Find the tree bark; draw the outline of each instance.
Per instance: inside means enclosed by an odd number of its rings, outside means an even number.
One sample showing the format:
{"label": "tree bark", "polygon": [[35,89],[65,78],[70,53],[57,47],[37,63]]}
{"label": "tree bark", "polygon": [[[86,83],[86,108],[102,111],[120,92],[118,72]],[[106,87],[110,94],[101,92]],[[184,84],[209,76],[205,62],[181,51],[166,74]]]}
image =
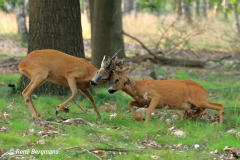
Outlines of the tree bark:
{"label": "tree bark", "polygon": [[190,0],[184,0],[184,10],[185,18],[187,22],[187,23],[191,24],[192,22],[191,14],[190,7],[190,2],[191,4]]}
{"label": "tree bark", "polygon": [[203,10],[203,14],[204,18],[207,18],[207,1],[205,0],[203,0],[203,8],[202,6]]}
{"label": "tree bark", "polygon": [[182,0],[177,0],[177,9],[176,7],[177,13],[177,19],[181,19],[180,18],[182,15]]}
{"label": "tree bark", "polygon": [[[29,2],[30,9],[29,20],[29,34],[28,53],[40,49],[53,49],[58,50],[77,57],[84,57],[84,49],[83,42],[81,25],[80,8],[79,0],[70,0],[66,1],[58,0],[33,0]],[[43,93],[66,94],[68,89],[69,88],[58,85],[51,83],[47,82],[37,89],[38,92]],[[24,75],[20,80],[19,87],[21,90],[25,88],[29,81]]]}
{"label": "tree bark", "polygon": [[91,29],[91,42],[92,40],[94,35],[93,34],[93,26],[94,12],[94,4],[95,0],[89,0],[89,15],[90,23],[91,27],[90,25]]}
{"label": "tree bark", "polygon": [[92,41],[92,63],[95,67],[99,68],[104,55],[109,56],[113,55],[114,51],[113,44],[113,35],[114,31],[113,28],[114,22],[113,18],[114,8],[114,1],[112,0],[98,0],[94,2],[94,10],[93,27],[93,31],[92,36],[93,34]]}
{"label": "tree bark", "polygon": [[240,35],[240,26],[239,17],[238,10],[238,6],[237,2],[233,4],[234,8],[234,12],[235,18],[236,27],[238,35]]}
{"label": "tree bark", "polygon": [[125,54],[124,44],[122,30],[123,30],[122,25],[122,17],[121,2],[123,1],[119,0],[114,0],[114,8],[113,21],[114,19],[113,26],[113,31],[114,29],[113,38],[113,50],[115,54],[119,49],[121,51],[118,53],[118,57],[120,58],[124,58],[126,57]]}
{"label": "tree bark", "polygon": [[196,16],[200,16],[200,0],[196,0],[195,3],[196,1],[196,11],[195,9],[196,13],[195,11],[196,15]]}
{"label": "tree bark", "polygon": [[134,4],[134,17],[137,18],[138,16],[138,14],[140,10],[140,5],[138,1],[135,1]]}
{"label": "tree bark", "polygon": [[228,7],[229,3],[228,5],[228,0],[223,0],[222,2],[222,6],[224,14],[224,19],[227,20],[228,20],[228,11],[229,13],[228,9],[229,11]]}
{"label": "tree bark", "polygon": [[21,36],[21,39],[23,43],[27,43],[28,41],[28,37],[29,37],[26,25],[26,20],[25,11],[24,0],[18,0],[17,13],[17,20],[18,30]]}
{"label": "tree bark", "polygon": [[133,9],[133,4],[134,6],[133,0],[123,0],[123,13],[126,14],[131,14],[131,10]]}

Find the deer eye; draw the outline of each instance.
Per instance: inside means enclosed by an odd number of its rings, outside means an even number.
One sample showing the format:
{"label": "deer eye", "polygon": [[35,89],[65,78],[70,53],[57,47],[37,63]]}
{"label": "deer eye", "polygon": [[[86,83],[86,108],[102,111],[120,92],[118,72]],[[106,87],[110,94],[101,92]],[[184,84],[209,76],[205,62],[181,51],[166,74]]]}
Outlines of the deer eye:
{"label": "deer eye", "polygon": [[117,77],[116,82],[119,82],[120,80],[120,78],[118,78]]}

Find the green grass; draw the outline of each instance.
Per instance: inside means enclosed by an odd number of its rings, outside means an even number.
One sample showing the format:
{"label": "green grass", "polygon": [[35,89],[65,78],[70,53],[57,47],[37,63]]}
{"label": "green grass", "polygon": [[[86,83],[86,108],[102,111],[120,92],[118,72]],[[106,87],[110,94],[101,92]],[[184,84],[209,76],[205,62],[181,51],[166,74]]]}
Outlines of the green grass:
{"label": "green grass", "polygon": [[[14,93],[5,85],[9,83],[17,83],[19,75],[0,75],[1,89],[0,110],[1,116],[4,112],[10,114],[13,118],[0,118],[0,128],[4,127],[8,130],[0,132],[0,148],[5,152],[11,149],[17,149],[34,151],[35,150],[40,152],[45,150],[52,151],[59,151],[59,154],[32,154],[24,155],[26,160],[33,156],[38,159],[97,159],[96,155],[104,159],[132,159],[140,160],[151,159],[157,157],[170,160],[184,159],[191,160],[220,158],[218,156],[210,153],[211,151],[218,150],[220,154],[225,153],[221,150],[226,146],[240,147],[239,138],[233,133],[227,133],[227,131],[233,128],[240,133],[240,127],[239,91],[240,87],[238,82],[229,84],[227,81],[214,81],[214,74],[205,74],[188,73],[185,71],[180,71],[171,75],[171,78],[184,79],[193,79],[205,87],[210,93],[216,95],[209,98],[213,101],[224,104],[225,110],[225,120],[223,125],[213,124],[209,121],[200,119],[194,120],[171,119],[171,115],[180,111],[155,110],[155,114],[165,114],[167,118],[163,119],[153,116],[148,124],[134,121],[129,110],[127,104],[132,98],[122,92],[118,92],[114,94],[108,94],[107,90],[107,86],[92,88],[91,92],[100,111],[103,119],[99,121],[93,109],[91,104],[80,92],[75,100],[67,105],[70,109],[69,113],[60,112],[58,116],[55,116],[55,107],[69,97],[67,96],[39,95],[34,94],[32,99],[38,112],[42,115],[42,118],[58,124],[50,124],[55,128],[56,133],[45,137],[39,135],[40,130],[47,132],[51,129],[40,125],[32,120],[31,115],[27,107],[25,107],[23,98],[20,93]],[[59,122],[69,118],[81,118],[93,124],[91,126],[84,124],[77,124],[67,125]],[[174,137],[168,130],[172,125],[186,133],[186,138]],[[109,101],[113,101],[117,103],[117,107],[115,111],[109,112],[104,112],[102,106]],[[160,145],[156,148],[143,146],[142,141],[147,137],[157,142]],[[101,151],[98,148],[106,149],[95,155],[89,154],[90,151],[95,149]],[[216,73],[216,78],[226,79],[227,78]],[[123,151],[106,151],[117,148],[124,149]],[[194,149],[194,144],[200,144],[200,149]],[[115,118],[110,119],[110,114],[117,113]],[[158,73],[166,73],[162,68]],[[170,118],[170,121],[165,120]],[[77,147],[75,149],[70,147]]]}

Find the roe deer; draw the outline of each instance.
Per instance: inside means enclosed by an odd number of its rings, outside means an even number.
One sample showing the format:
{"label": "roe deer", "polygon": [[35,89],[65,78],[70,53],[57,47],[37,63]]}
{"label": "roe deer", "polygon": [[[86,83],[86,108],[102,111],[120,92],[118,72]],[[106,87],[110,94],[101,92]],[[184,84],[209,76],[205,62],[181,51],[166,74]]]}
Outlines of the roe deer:
{"label": "roe deer", "polygon": [[[31,99],[31,95],[43,82],[47,81],[69,87],[72,93],[72,95],[64,102],[58,105],[56,109],[56,116],[60,110],[69,102],[76,97],[78,89],[90,100],[99,119],[101,119],[101,116],[96,106],[93,98],[91,94],[87,89],[91,87],[90,82],[93,76],[94,76],[98,69],[91,64],[90,62],[85,59],[72,56],[64,53],[60,51],[49,49],[44,49],[42,50],[36,50],[30,53],[25,57],[21,61],[18,66],[20,72],[24,74],[29,77],[31,81],[24,90],[22,94],[29,109],[34,118],[40,117],[35,108]],[[106,60],[104,59],[102,62],[101,68],[104,68],[106,71],[112,67],[110,66],[114,63],[116,56],[117,52],[113,57]],[[106,74],[100,78],[98,84],[102,84],[106,82],[110,77],[110,72],[106,72]]]}
{"label": "roe deer", "polygon": [[219,111],[219,123],[222,124],[223,120],[223,112],[224,114],[223,108],[221,104],[214,103],[207,100],[207,93],[203,87],[197,83],[191,80],[157,80],[149,79],[137,80],[133,80],[127,77],[127,74],[132,72],[134,68],[133,66],[127,68],[121,69],[116,69],[114,73],[111,75],[109,87],[108,92],[113,93],[119,90],[121,90],[125,92],[132,97],[133,97],[134,101],[132,101],[128,104],[134,118],[138,117],[135,111],[134,112],[133,106],[142,107],[147,107],[145,123],[147,123],[152,112],[156,108],[163,108],[170,109],[185,110],[185,114],[189,110],[196,110],[195,115],[196,117],[200,115],[205,109],[213,109]]}

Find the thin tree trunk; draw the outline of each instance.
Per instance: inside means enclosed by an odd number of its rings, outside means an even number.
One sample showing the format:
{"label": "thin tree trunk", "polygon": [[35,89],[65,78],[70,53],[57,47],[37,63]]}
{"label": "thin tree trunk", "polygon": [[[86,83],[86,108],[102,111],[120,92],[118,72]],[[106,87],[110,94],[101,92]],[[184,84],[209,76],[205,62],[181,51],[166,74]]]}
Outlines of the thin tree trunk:
{"label": "thin tree trunk", "polygon": [[26,25],[26,19],[24,5],[24,0],[18,0],[17,13],[17,20],[18,30],[21,36],[21,38],[23,43],[27,43],[28,41],[28,35],[29,37]]}
{"label": "thin tree trunk", "polygon": [[179,19],[182,15],[182,0],[176,0],[178,1],[177,6],[177,19]]}
{"label": "thin tree trunk", "polygon": [[207,4],[206,0],[203,0],[203,15],[206,19],[207,17]]}
{"label": "thin tree trunk", "polygon": [[140,6],[138,1],[135,1],[134,4],[134,17],[137,18],[138,17],[138,13],[140,10]]}
{"label": "thin tree trunk", "polygon": [[239,36],[240,34],[240,24],[239,19],[238,8],[238,4],[236,3],[233,4],[234,8],[234,12],[236,24],[237,32]]}
{"label": "thin tree trunk", "polygon": [[84,13],[85,5],[85,0],[81,0],[81,8],[80,8],[82,15]]}
{"label": "thin tree trunk", "polygon": [[131,10],[133,9],[133,4],[134,6],[133,1],[134,0],[123,0],[123,13],[126,14],[131,14]]}
{"label": "thin tree trunk", "polygon": [[196,0],[196,11],[195,9],[196,13],[196,16],[200,16],[200,0]]}
{"label": "thin tree trunk", "polygon": [[190,8],[190,2],[191,4],[190,0],[184,0],[184,8],[185,18],[188,24],[189,22],[191,25],[192,21],[192,20]]}
{"label": "thin tree trunk", "polygon": [[228,20],[228,0],[223,0],[222,3],[223,10],[224,14],[224,19],[227,20]]}
{"label": "thin tree trunk", "polygon": [[89,0],[89,12],[87,13],[89,13],[91,28],[91,38],[92,40],[94,35],[93,34],[93,26],[94,12],[94,6],[95,0]]}

